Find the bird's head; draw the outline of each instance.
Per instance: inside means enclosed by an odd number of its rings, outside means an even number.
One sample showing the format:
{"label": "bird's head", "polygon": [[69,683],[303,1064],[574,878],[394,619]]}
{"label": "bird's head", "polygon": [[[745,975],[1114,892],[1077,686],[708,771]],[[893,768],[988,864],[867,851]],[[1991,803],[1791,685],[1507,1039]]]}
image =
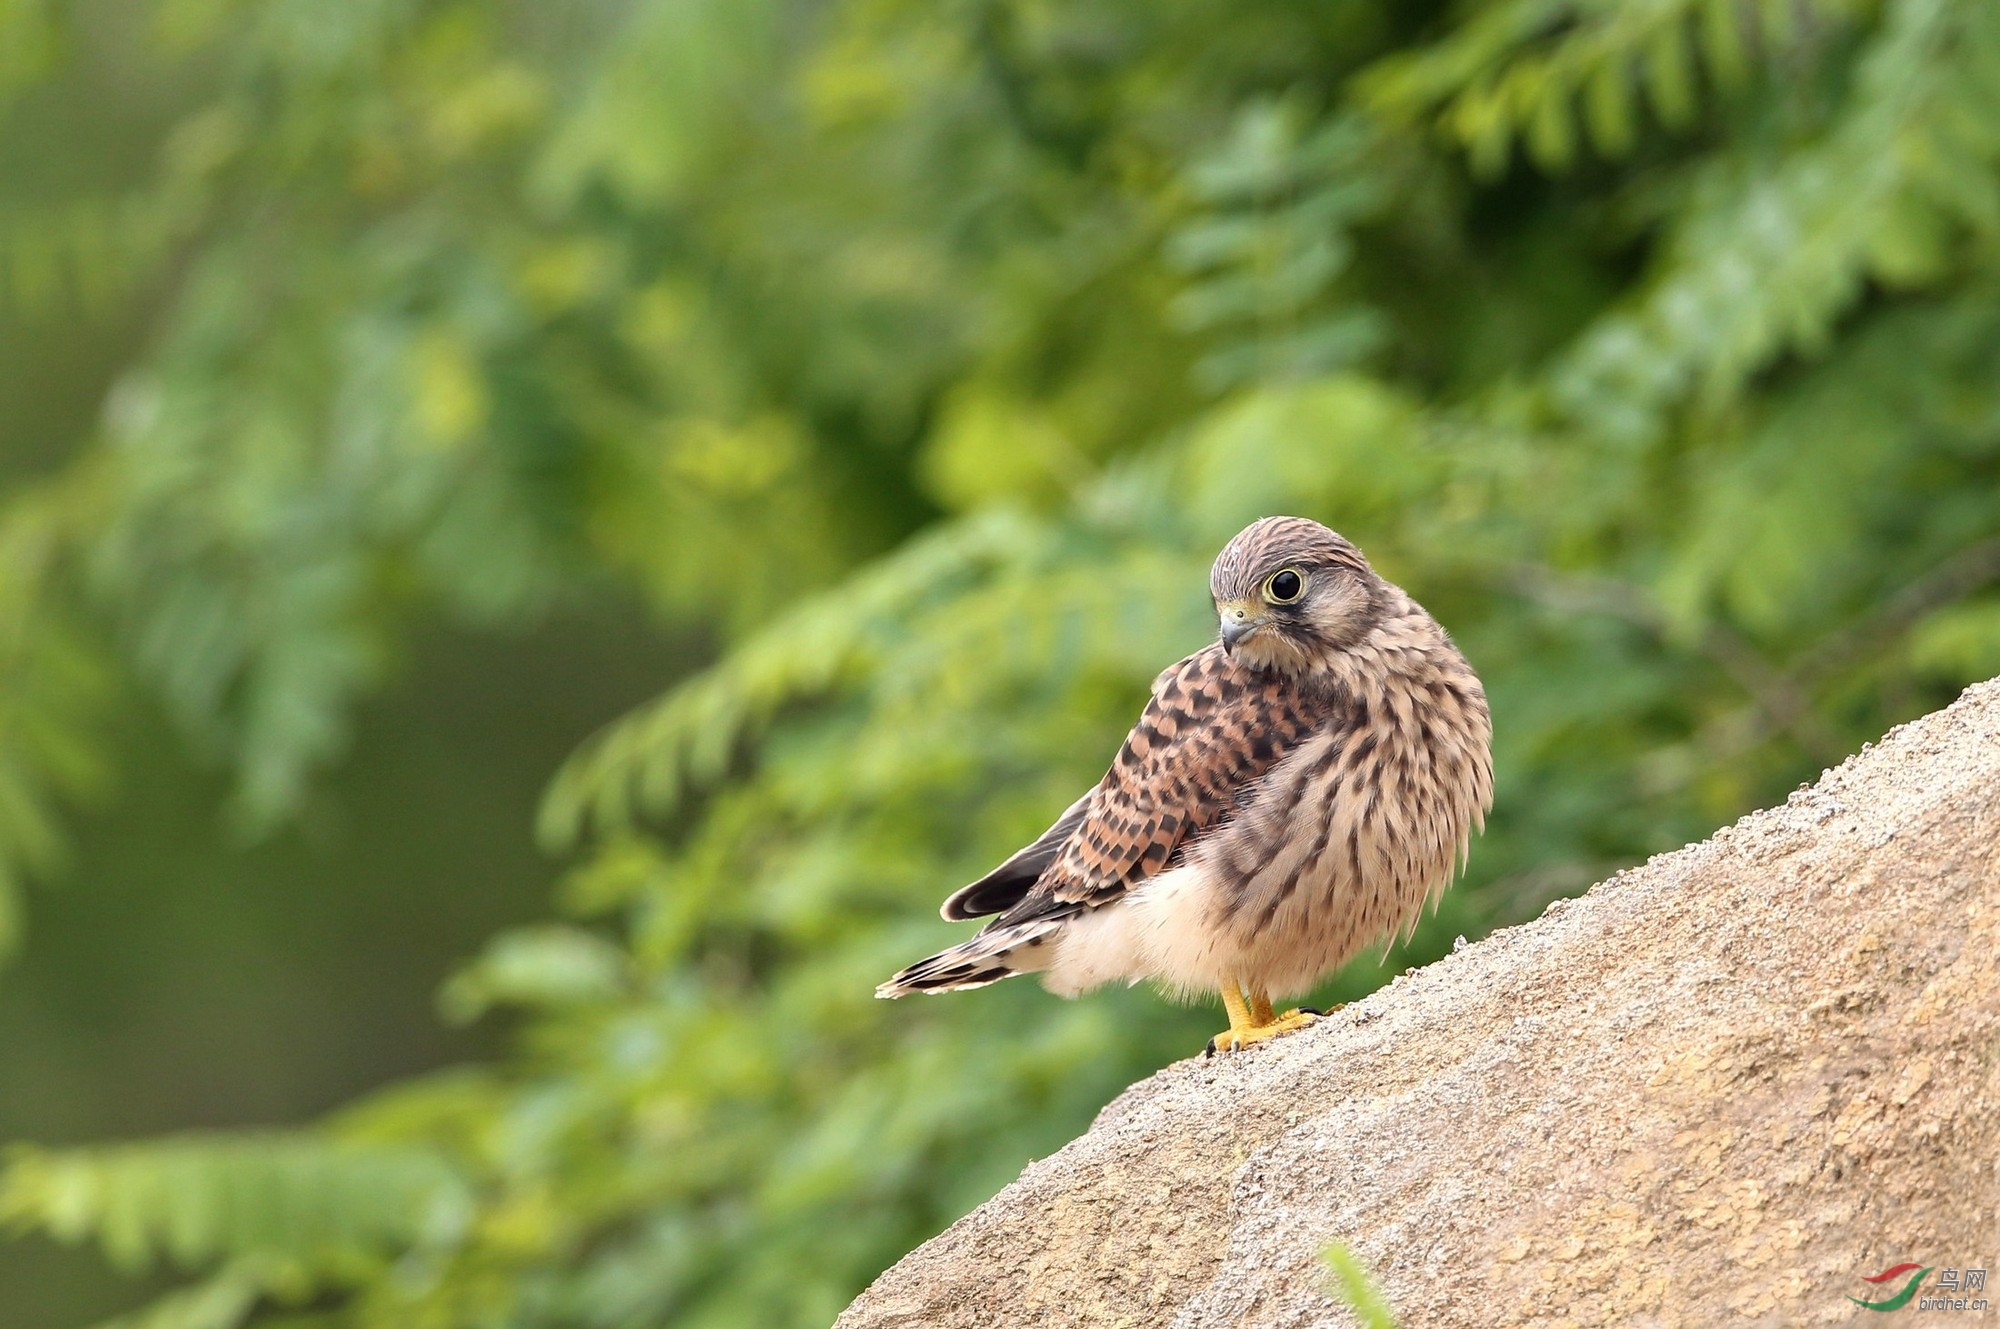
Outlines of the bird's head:
{"label": "bird's head", "polygon": [[1356,645],[1381,617],[1382,583],[1355,545],[1317,522],[1297,517],[1266,517],[1248,526],[1226,545],[1211,568],[1211,591],[1219,618],[1221,642],[1230,656],[1252,667],[1296,674],[1312,671],[1332,653]]}

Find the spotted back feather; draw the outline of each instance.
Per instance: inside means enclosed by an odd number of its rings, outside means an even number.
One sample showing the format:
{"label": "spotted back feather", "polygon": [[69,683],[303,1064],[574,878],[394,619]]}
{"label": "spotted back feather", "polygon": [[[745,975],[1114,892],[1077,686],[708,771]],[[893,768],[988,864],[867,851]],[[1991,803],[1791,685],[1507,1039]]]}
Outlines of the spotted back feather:
{"label": "spotted back feather", "polygon": [[[1327,723],[1332,697],[1328,691],[1244,667],[1215,644],[1185,659],[1158,676],[1150,701],[1102,780],[1039,839],[985,877],[954,894],[943,907],[947,918],[961,916],[1005,893],[1016,893],[1014,903],[972,938],[904,969],[878,987],[878,996],[963,989],[1046,968],[1051,958],[1046,943],[1065,920],[1108,904],[1177,860],[1182,848],[1221,824],[1250,798],[1257,778]],[[1021,871],[1039,862],[1047,864],[1030,886]]]}
{"label": "spotted back feather", "polygon": [[1069,914],[1103,905],[1173,862],[1180,847],[1214,827],[1248,798],[1258,777],[1330,719],[1333,700],[1329,691],[1246,667],[1214,644],[1170,667],[1156,680],[1149,703],[1091,798],[1088,811],[1037,883],[998,921],[1008,923]]}

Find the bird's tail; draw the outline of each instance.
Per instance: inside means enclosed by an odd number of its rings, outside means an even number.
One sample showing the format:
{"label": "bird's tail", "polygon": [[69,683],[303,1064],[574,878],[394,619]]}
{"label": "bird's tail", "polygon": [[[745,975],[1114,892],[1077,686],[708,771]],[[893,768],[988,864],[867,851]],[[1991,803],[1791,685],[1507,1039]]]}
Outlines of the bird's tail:
{"label": "bird's tail", "polygon": [[965,941],[904,968],[876,988],[877,998],[897,998],[912,992],[937,992],[980,987],[1017,974],[1038,971],[1049,967],[1053,936],[1062,919],[1048,918],[1009,923],[996,921]]}

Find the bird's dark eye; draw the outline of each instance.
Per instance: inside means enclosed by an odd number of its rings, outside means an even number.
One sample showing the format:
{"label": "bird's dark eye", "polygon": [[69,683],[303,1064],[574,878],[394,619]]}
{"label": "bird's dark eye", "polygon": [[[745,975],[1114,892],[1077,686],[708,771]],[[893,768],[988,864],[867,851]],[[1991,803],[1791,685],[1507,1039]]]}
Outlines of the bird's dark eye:
{"label": "bird's dark eye", "polygon": [[1305,587],[1305,580],[1302,574],[1290,567],[1276,573],[1267,580],[1264,590],[1266,598],[1274,604],[1285,604],[1298,600]]}

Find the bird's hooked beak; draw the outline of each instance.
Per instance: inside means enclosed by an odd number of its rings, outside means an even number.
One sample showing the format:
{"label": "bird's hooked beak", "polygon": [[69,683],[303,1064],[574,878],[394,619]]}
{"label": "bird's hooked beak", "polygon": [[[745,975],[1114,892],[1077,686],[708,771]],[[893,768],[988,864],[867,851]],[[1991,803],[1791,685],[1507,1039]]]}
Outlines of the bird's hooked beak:
{"label": "bird's hooked beak", "polygon": [[1266,619],[1251,602],[1241,600],[1219,603],[1217,607],[1220,625],[1220,639],[1226,653],[1233,654],[1237,644],[1264,624]]}

